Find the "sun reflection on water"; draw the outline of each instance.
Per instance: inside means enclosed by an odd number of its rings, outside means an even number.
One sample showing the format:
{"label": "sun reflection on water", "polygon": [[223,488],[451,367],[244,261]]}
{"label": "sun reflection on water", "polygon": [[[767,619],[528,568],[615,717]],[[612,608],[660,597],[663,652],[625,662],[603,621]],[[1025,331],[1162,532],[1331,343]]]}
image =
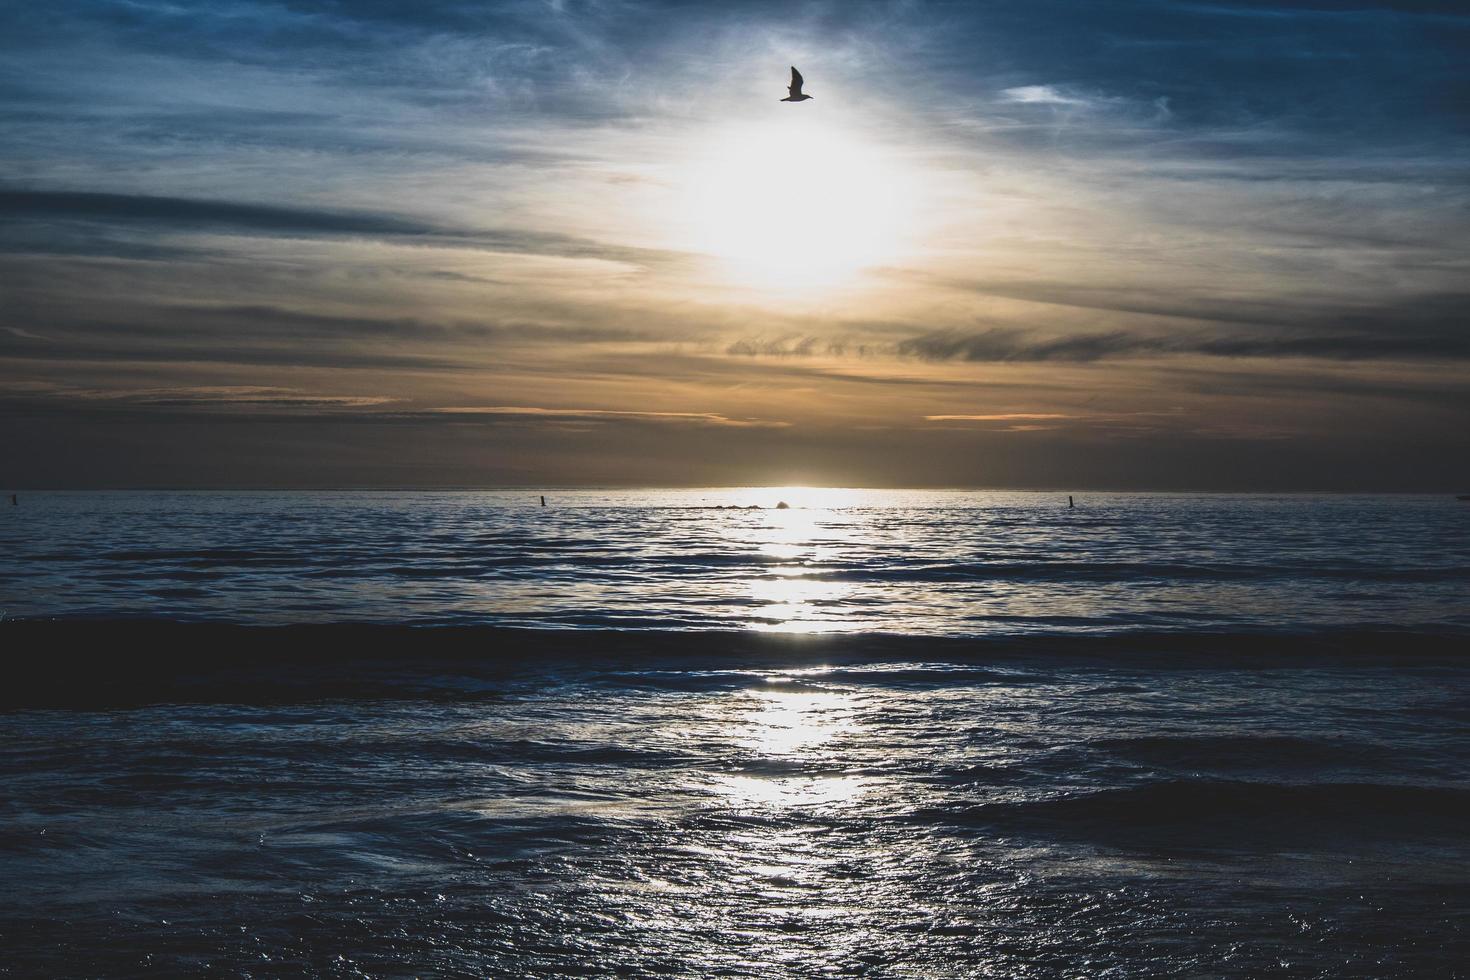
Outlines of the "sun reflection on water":
{"label": "sun reflection on water", "polygon": [[[740,740],[754,754],[756,767],[771,765],[779,769],[793,764],[821,766],[828,753],[828,744],[852,727],[855,708],[850,694],[835,691],[758,689],[741,695],[748,704],[737,722],[744,727]],[[733,774],[720,777],[721,791],[738,803],[751,806],[817,806],[841,804],[852,800],[866,788],[866,779],[846,773],[814,775],[767,775]],[[795,671],[768,679],[768,683],[789,683],[801,674]]]}
{"label": "sun reflection on water", "polygon": [[750,583],[750,595],[763,604],[759,612],[761,621],[752,625],[755,630],[767,632],[808,633],[838,631],[849,625],[836,607],[851,590],[848,584],[822,581],[801,576],[756,579]]}
{"label": "sun reflection on water", "polygon": [[725,776],[720,779],[724,793],[738,804],[749,806],[795,807],[800,806],[830,806],[849,802],[858,796],[866,786],[866,781],[856,776],[766,778],[746,776]]}
{"label": "sun reflection on water", "polygon": [[[753,749],[764,755],[784,756],[817,748],[850,727],[852,708],[849,695],[840,692],[761,690],[751,693],[759,702],[746,718],[749,733],[747,741]],[[778,684],[787,678],[774,678]]]}
{"label": "sun reflection on water", "polygon": [[[742,535],[764,555],[782,562],[749,583],[750,596],[760,604],[755,629],[768,632],[806,633],[840,631],[854,626],[844,612],[844,602],[852,592],[851,584],[815,578],[812,569],[841,556],[849,524],[832,520],[831,510],[859,504],[861,497],[852,490],[793,487],[774,487],[761,490],[762,505],[768,508],[759,527],[742,529]],[[780,503],[787,503],[787,509],[776,509]]]}

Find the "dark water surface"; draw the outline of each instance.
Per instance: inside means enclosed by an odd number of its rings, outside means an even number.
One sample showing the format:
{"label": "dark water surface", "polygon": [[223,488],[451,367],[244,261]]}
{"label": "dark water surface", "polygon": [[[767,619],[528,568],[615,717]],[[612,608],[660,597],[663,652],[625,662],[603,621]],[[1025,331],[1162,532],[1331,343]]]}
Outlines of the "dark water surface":
{"label": "dark water surface", "polygon": [[[1048,631],[1300,629],[1372,624],[1470,626],[1470,507],[1447,496],[1089,494],[1071,511],[1060,494],[788,489],[564,492],[550,494],[551,507],[537,507],[538,494],[521,492],[247,492],[27,494],[21,506],[0,511],[0,611],[16,616],[138,616],[259,623],[358,622],[665,629],[749,629],[963,635]],[[762,510],[718,509],[755,504]]]}
{"label": "dark water surface", "polygon": [[[0,976],[1455,977],[1470,963],[1470,696],[1467,512],[1428,498],[1117,496],[1070,515],[1039,495],[891,496],[888,505],[837,511],[728,511],[600,505],[549,515],[492,495],[123,495],[28,495],[0,527],[0,599],[29,622],[0,622],[7,679],[0,696]],[[168,625],[167,621],[357,621],[358,627]]]}

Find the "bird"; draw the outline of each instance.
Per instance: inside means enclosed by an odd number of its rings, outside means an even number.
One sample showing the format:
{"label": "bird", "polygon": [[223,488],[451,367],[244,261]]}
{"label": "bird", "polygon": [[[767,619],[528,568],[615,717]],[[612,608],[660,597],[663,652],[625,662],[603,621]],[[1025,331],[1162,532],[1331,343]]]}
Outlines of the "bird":
{"label": "bird", "polygon": [[811,99],[814,97],[802,93],[803,80],[802,75],[793,65],[791,68],[791,81],[788,87],[789,96],[779,101],[788,102],[798,102]]}

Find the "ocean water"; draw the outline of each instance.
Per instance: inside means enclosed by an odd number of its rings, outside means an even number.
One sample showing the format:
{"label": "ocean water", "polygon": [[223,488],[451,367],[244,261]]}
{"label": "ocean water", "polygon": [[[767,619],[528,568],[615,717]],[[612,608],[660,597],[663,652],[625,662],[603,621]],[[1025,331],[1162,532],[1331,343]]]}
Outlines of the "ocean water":
{"label": "ocean water", "polygon": [[37,493],[0,513],[0,609],[8,616],[148,617],[248,623],[355,622],[633,629],[746,629],[972,636],[1047,631],[1303,629],[1354,626],[1470,628],[1470,507],[1448,496],[1087,494],[1070,510],[1060,494],[813,490],[788,489],[552,493],[546,508],[529,492]]}
{"label": "ocean water", "polygon": [[[1429,497],[1107,495],[990,494],[783,491],[610,492],[514,494],[508,493],[28,494],[0,520],[0,645],[7,667],[0,716],[0,976],[477,977],[1457,977],[1470,971],[1470,505]],[[790,510],[714,510],[788,500]]]}

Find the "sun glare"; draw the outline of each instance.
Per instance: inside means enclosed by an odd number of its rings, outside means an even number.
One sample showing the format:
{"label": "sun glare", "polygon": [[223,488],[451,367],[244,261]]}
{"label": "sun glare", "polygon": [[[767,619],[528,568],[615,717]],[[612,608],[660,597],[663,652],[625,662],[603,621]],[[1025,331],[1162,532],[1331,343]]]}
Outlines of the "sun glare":
{"label": "sun glare", "polygon": [[753,629],[772,632],[795,633],[827,632],[849,628],[841,613],[843,601],[852,588],[850,583],[825,581],[808,576],[805,564],[825,560],[839,543],[841,531],[830,526],[830,510],[862,505],[864,492],[852,489],[787,486],[752,489],[749,499],[764,508],[759,525],[741,530],[741,543],[756,546],[761,553],[782,562],[749,583],[751,598],[761,606]]}
{"label": "sun glare", "polygon": [[788,120],[726,131],[713,140],[695,170],[687,213],[698,248],[723,260],[727,276],[742,285],[788,289],[828,286],[851,280],[863,268],[891,261],[902,250],[908,215],[912,212],[911,183],[882,149],[795,115]]}

